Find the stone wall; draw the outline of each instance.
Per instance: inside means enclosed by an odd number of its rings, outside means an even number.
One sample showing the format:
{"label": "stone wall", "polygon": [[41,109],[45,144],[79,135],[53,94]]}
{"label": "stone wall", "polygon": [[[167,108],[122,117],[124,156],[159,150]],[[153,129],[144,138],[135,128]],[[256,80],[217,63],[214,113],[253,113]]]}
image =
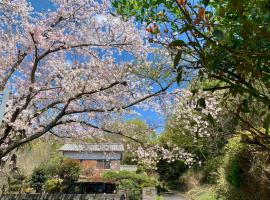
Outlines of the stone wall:
{"label": "stone wall", "polygon": [[155,200],[157,196],[157,189],[154,187],[145,187],[144,189],[143,187],[142,195],[142,199],[145,200]]}
{"label": "stone wall", "polygon": [[0,196],[0,200],[119,200],[121,195],[117,194],[17,194],[15,195],[6,195]]}

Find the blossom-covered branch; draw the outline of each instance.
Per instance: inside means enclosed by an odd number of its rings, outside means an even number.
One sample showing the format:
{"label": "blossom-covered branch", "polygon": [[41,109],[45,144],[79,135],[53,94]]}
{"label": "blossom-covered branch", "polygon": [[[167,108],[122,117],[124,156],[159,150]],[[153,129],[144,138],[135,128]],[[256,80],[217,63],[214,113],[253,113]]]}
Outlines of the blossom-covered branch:
{"label": "blossom-covered branch", "polygon": [[0,131],[0,158],[4,157],[14,149],[47,133],[54,133],[60,136],[74,137],[89,136],[91,132],[98,130],[105,131],[105,126],[126,115],[134,113],[133,107],[159,110],[160,97],[166,95],[166,91],[172,84],[174,79],[173,75],[162,78],[138,73],[146,69],[150,69],[152,64],[147,60],[147,56],[151,49],[149,45],[143,40],[141,31],[137,29],[132,20],[123,21],[121,17],[110,15],[111,6],[108,0],[104,0],[100,2],[91,0],[75,1],[53,0],[54,9],[38,14],[26,0],[15,0],[0,3],[0,19],[1,23],[0,30],[0,88],[10,88],[11,94]]}

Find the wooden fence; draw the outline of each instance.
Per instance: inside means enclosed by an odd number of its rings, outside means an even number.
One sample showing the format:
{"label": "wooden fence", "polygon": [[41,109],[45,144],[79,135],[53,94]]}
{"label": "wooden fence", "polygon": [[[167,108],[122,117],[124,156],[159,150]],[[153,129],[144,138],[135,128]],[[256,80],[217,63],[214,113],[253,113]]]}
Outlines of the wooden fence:
{"label": "wooden fence", "polygon": [[116,194],[15,194],[13,195],[9,194],[11,195],[6,195],[0,196],[0,200],[119,200],[121,196],[122,195]]}

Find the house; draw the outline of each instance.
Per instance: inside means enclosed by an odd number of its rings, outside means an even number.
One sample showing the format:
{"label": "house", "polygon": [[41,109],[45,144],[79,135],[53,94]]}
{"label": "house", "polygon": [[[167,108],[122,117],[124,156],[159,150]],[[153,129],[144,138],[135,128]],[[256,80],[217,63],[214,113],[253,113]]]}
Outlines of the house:
{"label": "house", "polygon": [[99,144],[66,144],[59,150],[63,152],[63,156],[72,159],[79,160],[82,166],[82,172],[80,177],[80,181],[102,182],[101,174],[106,171],[111,170],[120,170],[120,166],[123,152],[124,152],[124,148],[123,144],[115,143],[103,143]]}

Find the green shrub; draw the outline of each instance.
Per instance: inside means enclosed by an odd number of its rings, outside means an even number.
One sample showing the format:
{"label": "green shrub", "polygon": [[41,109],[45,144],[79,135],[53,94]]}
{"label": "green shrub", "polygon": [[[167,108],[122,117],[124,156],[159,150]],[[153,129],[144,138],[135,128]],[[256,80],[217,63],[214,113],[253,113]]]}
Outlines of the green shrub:
{"label": "green shrub", "polygon": [[61,162],[57,172],[58,176],[63,180],[63,184],[67,186],[76,181],[77,181],[80,175],[81,170],[81,166],[79,160],[69,159],[70,158],[66,159]]}
{"label": "green shrub", "polygon": [[134,190],[141,189],[145,187],[155,187],[158,185],[158,181],[155,179],[150,177],[145,174],[141,174],[133,172],[127,171],[109,171],[104,173],[103,172],[102,176],[105,180],[114,182],[118,184],[118,188],[121,189],[125,189]]}
{"label": "green shrub", "polygon": [[53,157],[46,163],[45,162],[44,168],[46,173],[48,177],[55,177],[58,173],[58,169],[61,163],[61,162],[64,158],[61,156],[57,155]]}
{"label": "green shrub", "polygon": [[125,190],[139,190],[140,188],[136,181],[135,180],[127,179],[121,179],[123,180],[119,180],[118,183],[118,189]]}
{"label": "green shrub", "polygon": [[31,187],[35,189],[37,193],[40,193],[42,191],[43,185],[46,182],[47,178],[46,172],[44,168],[35,168],[31,177],[30,184]]}
{"label": "green shrub", "polygon": [[244,181],[243,178],[243,172],[239,165],[239,161],[240,162],[237,158],[233,158],[235,159],[230,160],[226,168],[225,174],[227,182],[231,184],[233,186],[237,188],[240,188]]}
{"label": "green shrub", "polygon": [[222,163],[222,156],[216,156],[218,157],[214,157],[206,161],[205,164],[202,168],[202,169],[199,168],[198,170],[202,170],[203,176],[202,182],[204,183],[211,184],[215,184],[218,177],[218,169]]}
{"label": "green shrub", "polygon": [[225,147],[224,150],[225,150],[225,154],[223,162],[224,174],[225,180],[234,187],[239,188],[241,187],[244,182],[243,168],[243,164],[248,164],[246,163],[242,163],[240,162],[244,162],[246,154],[247,154],[246,150],[247,146],[241,143],[241,138],[240,136],[236,136],[232,138],[231,138],[228,143]]}
{"label": "green shrub", "polygon": [[15,193],[19,192],[19,193],[23,191],[27,186],[28,182],[27,183],[27,178],[20,170],[16,170],[12,172],[11,172],[9,177],[8,178],[8,188],[9,192],[17,192]]}
{"label": "green shrub", "polygon": [[59,178],[50,178],[52,179],[48,179],[45,183],[44,186],[44,190],[48,193],[58,193],[62,191],[62,186],[63,180]]}
{"label": "green shrub", "polygon": [[[242,143],[242,139],[240,135],[237,135],[230,139],[224,150],[225,153],[222,164],[219,170],[220,175],[218,180],[217,193],[219,197],[225,200],[268,200],[270,195],[269,182],[270,184],[270,160],[268,151],[263,151],[255,146],[250,145]],[[247,133],[243,133],[248,137]]]}

